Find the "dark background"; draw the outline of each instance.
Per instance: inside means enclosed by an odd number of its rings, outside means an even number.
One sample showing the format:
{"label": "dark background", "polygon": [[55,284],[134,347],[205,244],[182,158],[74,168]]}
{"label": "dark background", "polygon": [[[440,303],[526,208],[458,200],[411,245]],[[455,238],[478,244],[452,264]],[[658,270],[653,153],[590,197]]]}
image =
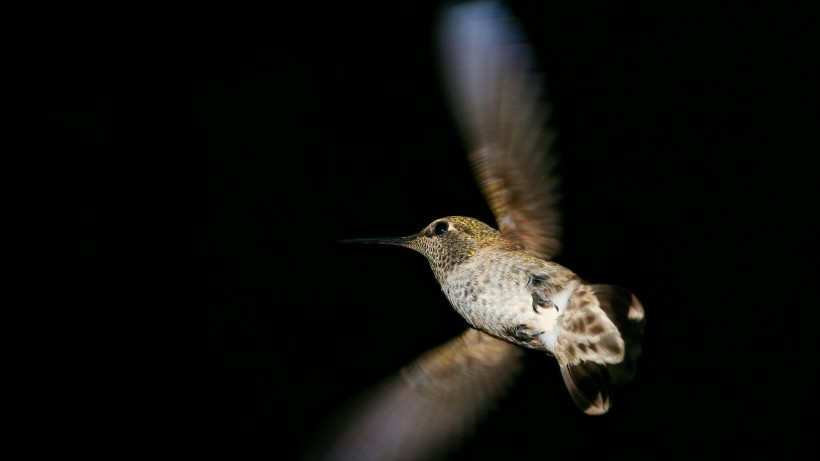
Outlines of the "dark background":
{"label": "dark background", "polygon": [[[494,222],[472,178],[439,85],[435,52],[435,2],[381,2],[357,5],[327,2],[300,9],[96,9],[56,8],[8,13],[4,108],[9,113],[0,168],[0,256],[7,272],[2,280],[3,418],[13,427],[3,448],[65,459],[155,459],[195,455],[289,459],[309,444],[316,425],[348,398],[465,328],[465,322],[450,308],[422,256],[397,248],[341,245],[339,238],[412,234],[440,216],[459,214]],[[643,300],[648,319],[637,379],[617,391],[614,409],[604,417],[588,418],[572,406],[553,360],[533,352],[516,387],[453,460],[493,454],[520,457],[583,453],[663,456],[684,451],[751,452],[768,447],[799,451],[811,429],[816,390],[813,361],[797,359],[816,348],[804,332],[816,316],[814,239],[818,183],[812,162],[819,148],[816,12],[772,1],[694,5],[684,2],[511,3],[535,45],[553,105],[565,227],[564,249],[556,259],[589,280],[626,286]]]}

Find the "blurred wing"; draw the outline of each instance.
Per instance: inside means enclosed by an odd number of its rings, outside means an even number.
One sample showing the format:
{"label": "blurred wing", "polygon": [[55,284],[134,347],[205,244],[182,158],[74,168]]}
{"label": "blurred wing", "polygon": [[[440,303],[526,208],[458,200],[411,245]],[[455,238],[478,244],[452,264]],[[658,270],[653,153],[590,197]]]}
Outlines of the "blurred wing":
{"label": "blurred wing", "polygon": [[368,393],[352,406],[354,412],[343,418],[326,433],[319,452],[307,459],[326,461],[402,461],[440,459],[468,435],[516,377],[521,365],[522,349],[473,329],[469,329],[461,335],[426,353]]}
{"label": "blurred wing", "polygon": [[555,154],[547,156],[553,136],[546,129],[547,109],[542,99],[543,85],[540,76],[534,72],[534,58],[515,20],[496,1],[480,1],[452,7],[444,13],[441,28],[441,55],[447,92],[463,138],[470,152],[469,157],[477,182],[495,217],[500,231],[507,240],[523,245],[543,258],[552,258],[560,249],[560,214],[557,208],[557,178],[553,173]]}

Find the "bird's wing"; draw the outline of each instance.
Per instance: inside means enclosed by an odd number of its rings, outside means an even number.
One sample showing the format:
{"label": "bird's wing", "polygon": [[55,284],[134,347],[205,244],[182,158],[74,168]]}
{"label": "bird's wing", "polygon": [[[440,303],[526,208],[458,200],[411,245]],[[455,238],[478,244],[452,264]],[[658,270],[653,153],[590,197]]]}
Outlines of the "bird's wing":
{"label": "bird's wing", "polygon": [[350,407],[355,410],[341,419],[329,429],[326,436],[327,444],[319,442],[314,456],[307,457],[312,461],[402,461],[439,459],[471,432],[478,421],[493,405],[515,378],[522,364],[523,349],[473,329],[469,329],[461,335],[429,351],[368,392]]}
{"label": "bird's wing", "polygon": [[544,87],[541,77],[534,69],[534,58],[515,19],[497,1],[480,1],[452,7],[445,12],[441,24],[441,54],[444,81],[453,111],[469,153],[469,157],[477,182],[495,217],[498,227],[505,239],[520,244],[544,258],[552,258],[560,249],[560,214],[556,204],[558,179],[554,172],[556,155],[549,150],[553,135],[547,128],[547,108],[542,95]]}

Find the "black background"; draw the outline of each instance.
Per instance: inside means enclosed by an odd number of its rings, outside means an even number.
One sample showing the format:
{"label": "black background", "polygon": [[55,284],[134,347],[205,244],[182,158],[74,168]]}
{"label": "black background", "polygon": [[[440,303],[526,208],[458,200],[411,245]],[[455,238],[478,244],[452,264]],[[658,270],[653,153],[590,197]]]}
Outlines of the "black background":
{"label": "black background", "polygon": [[[10,13],[4,109],[9,113],[0,172],[0,258],[8,271],[2,280],[4,417],[12,427],[7,448],[65,459],[154,459],[190,455],[290,459],[311,443],[312,430],[338,405],[428,349],[462,331],[466,324],[447,304],[422,256],[397,248],[341,245],[339,238],[412,234],[441,215],[467,215],[494,222],[469,172],[462,145],[442,98],[435,53],[436,3],[413,2],[327,3],[304,8],[50,9]],[[614,409],[602,418],[585,417],[571,404],[553,360],[533,352],[516,387],[453,459],[487,455],[550,457],[558,453],[669,455],[686,451],[749,452],[772,446],[784,452],[800,449],[811,429],[816,389],[811,362],[796,359],[814,348],[804,330],[816,315],[812,220],[817,214],[818,91],[816,13],[773,1],[693,5],[688,2],[511,3],[533,42],[544,72],[558,136],[565,247],[556,260],[590,280],[627,286],[643,300],[648,321],[637,379],[617,391]]]}

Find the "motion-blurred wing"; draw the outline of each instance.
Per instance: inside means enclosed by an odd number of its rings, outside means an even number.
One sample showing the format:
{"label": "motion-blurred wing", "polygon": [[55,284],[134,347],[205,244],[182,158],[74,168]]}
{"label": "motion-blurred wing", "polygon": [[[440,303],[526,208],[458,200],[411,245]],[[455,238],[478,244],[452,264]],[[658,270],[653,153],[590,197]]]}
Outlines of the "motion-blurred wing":
{"label": "motion-blurred wing", "polygon": [[548,155],[552,136],[546,129],[547,109],[542,99],[543,84],[539,75],[534,72],[534,59],[516,21],[497,1],[481,1],[451,7],[445,12],[441,25],[441,53],[446,88],[465,143],[477,182],[496,219],[499,229],[506,239],[523,245],[543,258],[552,258],[560,249],[560,214],[557,208],[557,177],[553,174],[554,154]]}
{"label": "motion-blurred wing", "polygon": [[522,349],[473,329],[469,329],[461,335],[426,353],[366,394],[352,406],[353,412],[340,420],[326,433],[325,442],[308,460],[325,461],[391,461],[432,460],[442,458],[471,431],[516,377],[521,366]]}

